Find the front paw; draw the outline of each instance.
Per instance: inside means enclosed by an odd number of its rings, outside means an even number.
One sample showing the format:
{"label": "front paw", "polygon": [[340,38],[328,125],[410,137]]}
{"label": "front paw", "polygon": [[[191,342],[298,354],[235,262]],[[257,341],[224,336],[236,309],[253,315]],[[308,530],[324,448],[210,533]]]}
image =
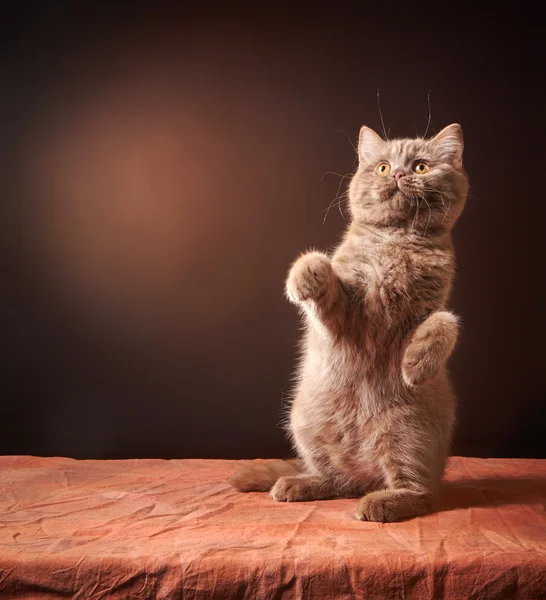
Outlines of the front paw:
{"label": "front paw", "polygon": [[323,254],[316,252],[312,252],[303,255],[294,263],[289,273],[286,285],[286,293],[290,301],[297,303],[310,299],[317,299],[326,293],[332,278],[333,273],[331,263],[328,257]]}
{"label": "front paw", "polygon": [[420,385],[430,380],[434,379],[443,366],[450,355],[456,342],[458,331],[457,317],[448,311],[439,311],[429,316],[415,331],[409,344],[405,351],[402,363],[402,374],[406,385],[411,386]]}
{"label": "front paw", "polygon": [[289,502],[306,501],[307,499],[305,491],[305,486],[303,481],[296,477],[280,477],[270,491],[270,495],[276,502]]}
{"label": "front paw", "polygon": [[439,371],[441,365],[439,363],[426,348],[411,345],[406,351],[404,357],[402,365],[402,373],[404,381],[409,387],[417,386],[433,379]]}

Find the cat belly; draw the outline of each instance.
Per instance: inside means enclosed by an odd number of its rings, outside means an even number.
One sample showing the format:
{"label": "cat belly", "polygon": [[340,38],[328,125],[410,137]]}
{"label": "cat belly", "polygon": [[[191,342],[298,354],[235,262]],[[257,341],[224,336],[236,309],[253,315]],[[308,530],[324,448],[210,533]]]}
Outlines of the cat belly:
{"label": "cat belly", "polygon": [[356,386],[321,388],[311,381],[303,381],[292,406],[291,421],[292,435],[299,453],[311,471],[339,481],[341,487],[367,489],[389,485],[389,479],[392,475],[392,464],[398,464],[405,473],[419,472],[420,482],[432,489],[441,479],[449,447],[454,418],[454,397],[444,372],[439,377],[415,390],[391,389],[387,386],[375,387],[361,379]]}
{"label": "cat belly", "polygon": [[306,340],[307,344],[299,372],[299,382],[291,413],[291,432],[298,452],[310,471],[339,481],[341,486],[373,487],[389,484],[385,465],[393,456],[396,462],[404,461],[410,464],[417,464],[427,480],[436,480],[441,476],[453,421],[454,400],[446,374],[442,372],[434,380],[416,388],[408,388],[402,378],[400,358],[392,347],[373,367],[365,355],[365,349],[358,351],[354,346],[339,340],[334,341],[311,330]]}
{"label": "cat belly", "polygon": [[361,400],[339,391],[322,395],[316,394],[311,398],[300,394],[294,402],[291,415],[291,426],[292,436],[299,454],[304,460],[310,471],[338,480],[342,484],[366,488],[382,480],[383,474],[374,454],[373,439],[369,436],[372,419],[368,416]]}

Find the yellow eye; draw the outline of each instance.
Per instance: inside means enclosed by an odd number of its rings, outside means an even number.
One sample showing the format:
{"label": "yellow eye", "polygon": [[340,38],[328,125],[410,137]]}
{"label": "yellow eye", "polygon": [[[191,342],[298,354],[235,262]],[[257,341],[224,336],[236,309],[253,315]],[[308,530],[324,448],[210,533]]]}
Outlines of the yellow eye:
{"label": "yellow eye", "polygon": [[389,164],[385,162],[383,162],[378,164],[375,170],[375,173],[380,176],[385,176],[389,173],[391,168]]}
{"label": "yellow eye", "polygon": [[415,173],[420,174],[420,175],[428,173],[430,171],[430,167],[429,164],[423,161],[419,161],[414,167],[414,169]]}

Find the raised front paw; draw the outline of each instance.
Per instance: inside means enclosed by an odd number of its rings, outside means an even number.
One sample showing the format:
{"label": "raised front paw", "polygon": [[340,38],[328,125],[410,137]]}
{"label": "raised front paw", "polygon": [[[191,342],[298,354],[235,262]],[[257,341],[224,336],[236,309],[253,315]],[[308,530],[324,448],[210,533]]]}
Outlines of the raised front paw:
{"label": "raised front paw", "polygon": [[310,299],[317,299],[326,293],[332,279],[333,275],[331,263],[328,257],[318,252],[310,252],[297,259],[290,270],[286,284],[286,293],[288,298],[293,302],[301,302]]}
{"label": "raised front paw", "polygon": [[434,378],[442,364],[430,352],[428,348],[417,345],[410,345],[407,349],[405,353],[402,365],[402,371],[404,382],[409,386],[415,386],[420,385]]}
{"label": "raised front paw", "polygon": [[457,317],[448,311],[438,311],[427,318],[415,331],[410,343],[405,351],[402,363],[402,373],[405,383],[409,386],[420,385],[434,378],[445,363],[452,351],[456,341],[458,333]]}

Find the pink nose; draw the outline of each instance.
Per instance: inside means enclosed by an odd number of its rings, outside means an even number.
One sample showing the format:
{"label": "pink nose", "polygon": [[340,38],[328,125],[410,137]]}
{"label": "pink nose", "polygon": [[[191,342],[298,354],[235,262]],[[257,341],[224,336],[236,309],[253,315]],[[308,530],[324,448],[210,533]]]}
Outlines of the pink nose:
{"label": "pink nose", "polygon": [[401,169],[398,169],[392,173],[392,176],[398,181],[401,177],[405,176],[405,172]]}

